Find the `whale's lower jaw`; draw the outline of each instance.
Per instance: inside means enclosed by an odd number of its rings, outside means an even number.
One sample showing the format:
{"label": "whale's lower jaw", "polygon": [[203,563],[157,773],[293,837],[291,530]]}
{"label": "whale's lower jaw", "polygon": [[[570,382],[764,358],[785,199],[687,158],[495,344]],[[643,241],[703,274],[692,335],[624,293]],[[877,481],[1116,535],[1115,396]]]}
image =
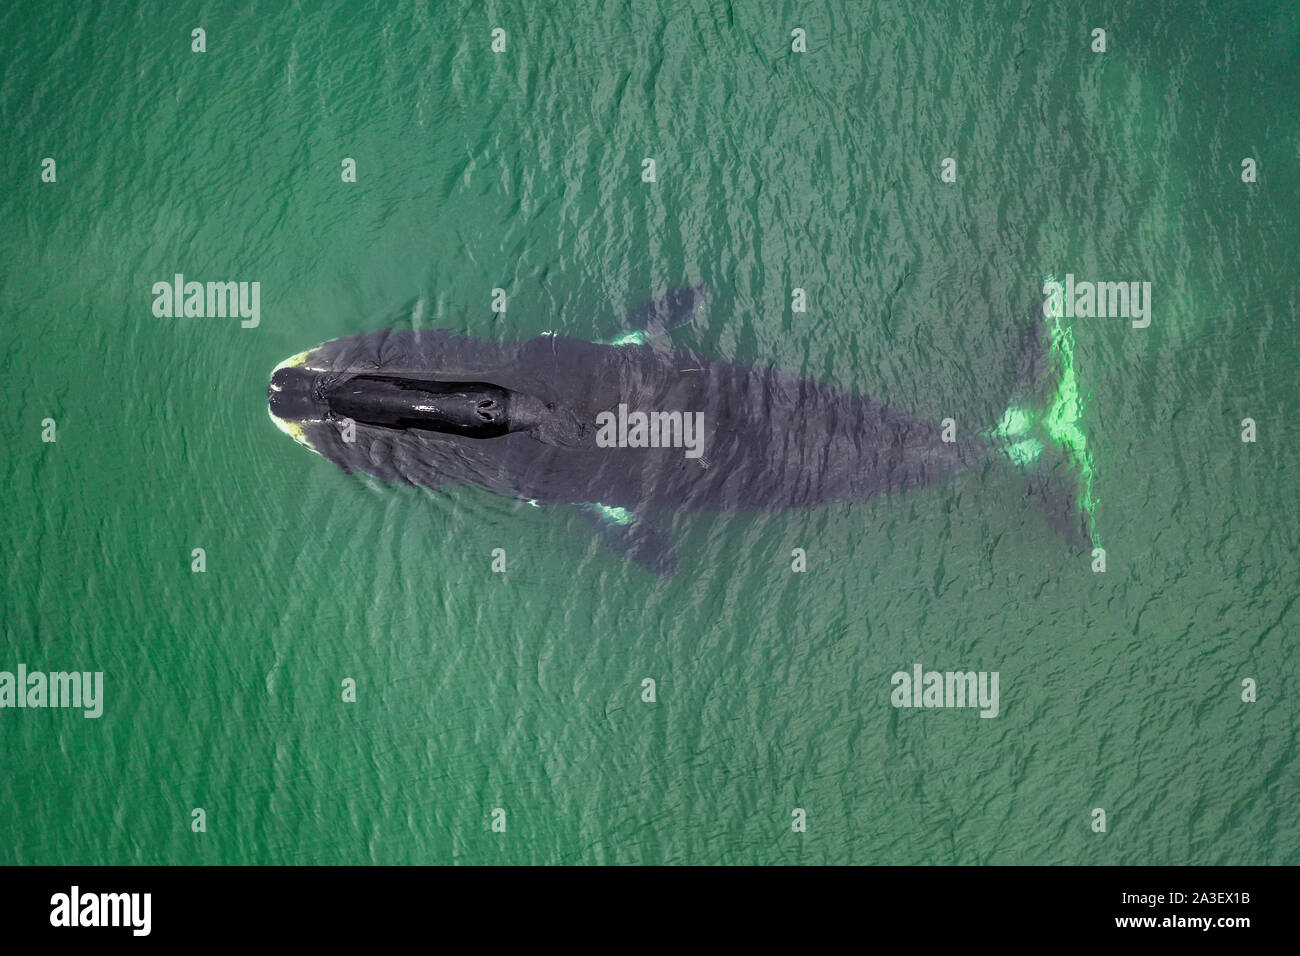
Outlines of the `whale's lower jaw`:
{"label": "whale's lower jaw", "polygon": [[[319,454],[318,449],[307,439],[305,427],[300,423],[283,419],[275,415],[268,403],[268,415],[275,426],[285,434],[304,447]],[[308,357],[313,350],[306,350],[290,357],[277,365],[272,372],[272,379],[276,372],[284,368],[301,367],[305,365]]]}
{"label": "whale's lower jaw", "polygon": [[307,438],[303,426],[299,423],[286,421],[277,417],[268,409],[268,416],[278,429],[304,447],[314,452],[320,453]]}

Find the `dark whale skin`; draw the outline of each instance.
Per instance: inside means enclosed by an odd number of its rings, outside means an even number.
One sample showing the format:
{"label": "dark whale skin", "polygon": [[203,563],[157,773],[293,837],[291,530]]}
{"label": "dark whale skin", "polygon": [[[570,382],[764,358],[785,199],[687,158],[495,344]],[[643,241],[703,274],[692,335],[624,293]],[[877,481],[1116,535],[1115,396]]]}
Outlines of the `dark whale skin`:
{"label": "dark whale skin", "polygon": [[[487,342],[447,331],[390,329],[329,341],[309,352],[287,388],[272,394],[272,408],[295,420],[313,449],[347,471],[425,487],[464,483],[543,504],[594,503],[633,511],[696,509],[727,513],[802,508],[870,498],[931,484],[980,459],[989,447],[983,440],[943,442],[938,426],[847,391],[775,369],[713,359],[684,350],[644,345],[605,345],[553,335],[512,342]],[[328,398],[369,378],[472,383],[508,390],[511,419],[508,432],[485,437],[356,421],[354,442],[343,441],[340,418]],[[686,457],[683,448],[599,447],[596,441],[598,414],[616,410],[621,402],[631,411],[703,412],[702,458]]]}

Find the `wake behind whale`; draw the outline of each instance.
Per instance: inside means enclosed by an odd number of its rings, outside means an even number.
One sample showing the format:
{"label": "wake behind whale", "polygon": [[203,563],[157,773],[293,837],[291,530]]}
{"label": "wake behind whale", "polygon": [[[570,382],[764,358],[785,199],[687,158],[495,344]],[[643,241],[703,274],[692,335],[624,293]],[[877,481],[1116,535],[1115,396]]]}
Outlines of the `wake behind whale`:
{"label": "wake behind whale", "polygon": [[[1041,440],[1027,436],[1025,415],[1008,413],[997,429],[956,441],[940,427],[857,394],[775,369],[719,360],[662,344],[666,331],[689,318],[706,293],[703,285],[671,292],[628,317],[629,333],[612,345],[550,335],[514,342],[487,342],[447,331],[390,329],[329,341],[276,366],[268,390],[269,413],[281,429],[345,470],[424,487],[471,484],[543,505],[582,505],[607,544],[651,571],[670,576],[679,568],[674,545],[654,524],[654,514],[685,509],[729,513],[817,507],[925,487],[1001,452],[1022,456],[1031,444],[1039,475],[1030,486],[1052,521],[1076,547],[1088,543],[1088,529],[1060,469],[1042,465]],[[1050,365],[1041,311],[1024,334],[1014,390],[1033,392]]]}

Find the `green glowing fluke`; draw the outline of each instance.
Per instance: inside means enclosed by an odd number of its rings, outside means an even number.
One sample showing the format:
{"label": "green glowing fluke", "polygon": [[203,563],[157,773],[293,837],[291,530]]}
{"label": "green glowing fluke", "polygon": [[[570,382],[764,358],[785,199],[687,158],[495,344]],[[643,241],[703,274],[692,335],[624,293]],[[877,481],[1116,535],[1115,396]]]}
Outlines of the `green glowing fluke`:
{"label": "green glowing fluke", "polygon": [[[1064,323],[1060,308],[1048,308],[1045,313],[1049,325],[1052,358],[1060,363],[1062,375],[1044,421],[1049,437],[1066,451],[1072,466],[1079,468],[1079,508],[1086,515],[1092,540],[1097,543],[1094,518],[1097,501],[1093,491],[1094,465],[1081,422],[1087,397],[1081,393],[1075,371],[1073,330]],[[1048,276],[1046,282],[1054,282],[1054,277]]]}
{"label": "green glowing fluke", "polygon": [[[1085,516],[1092,541],[1096,544],[1095,511],[1098,502],[1093,490],[1095,467],[1081,423],[1087,398],[1080,390],[1075,364],[1075,344],[1072,330],[1065,322],[1060,308],[1052,308],[1049,302],[1044,312],[1050,340],[1049,354],[1051,366],[1059,370],[1059,380],[1047,405],[1040,411],[1013,405],[1006,410],[997,426],[986,434],[998,440],[1003,450],[1016,465],[1027,468],[1037,463],[1048,445],[1065,457],[1067,466],[1078,478],[1077,508]],[[1045,281],[1053,283],[1054,277],[1049,275]]]}

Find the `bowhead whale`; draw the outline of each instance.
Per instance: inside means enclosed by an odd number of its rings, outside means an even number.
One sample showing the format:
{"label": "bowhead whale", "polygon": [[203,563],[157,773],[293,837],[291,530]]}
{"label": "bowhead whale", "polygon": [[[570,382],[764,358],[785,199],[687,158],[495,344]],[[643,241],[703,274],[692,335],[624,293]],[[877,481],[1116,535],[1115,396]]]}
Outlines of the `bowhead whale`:
{"label": "bowhead whale", "polygon": [[[774,369],[715,359],[664,344],[667,330],[691,317],[707,291],[703,285],[673,291],[628,317],[629,335],[606,344],[547,334],[524,341],[489,342],[442,330],[387,329],[333,340],[290,358],[273,369],[268,392],[269,413],[279,428],[345,470],[424,487],[470,484],[542,505],[581,504],[609,545],[656,574],[671,575],[679,568],[675,548],[654,523],[656,513],[686,509],[727,513],[802,508],[857,501],[932,484],[1027,439],[1011,425],[954,441],[941,427],[848,391]],[[1087,543],[1087,528],[1059,480],[1029,482],[1052,521],[1076,547]],[[1026,389],[1041,376],[1046,360],[1041,312],[1026,331],[1017,367]]]}

